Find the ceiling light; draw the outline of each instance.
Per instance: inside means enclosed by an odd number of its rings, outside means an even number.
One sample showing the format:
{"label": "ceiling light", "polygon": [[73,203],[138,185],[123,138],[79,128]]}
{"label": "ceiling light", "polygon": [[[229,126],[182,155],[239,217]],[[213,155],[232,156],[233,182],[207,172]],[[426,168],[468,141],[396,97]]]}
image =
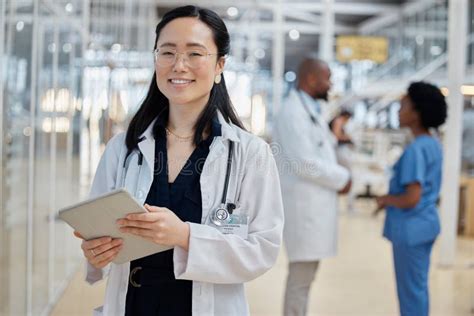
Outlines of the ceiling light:
{"label": "ceiling light", "polygon": [[289,72],[286,72],[284,76],[286,81],[289,82],[294,82],[296,79],[296,73],[292,71],[287,71]]}
{"label": "ceiling light", "polygon": [[74,7],[72,3],[67,3],[65,7],[65,11],[69,13],[72,13],[74,11]]}
{"label": "ceiling light", "polygon": [[264,49],[260,48],[259,48],[255,50],[254,55],[257,59],[263,59],[265,56],[266,55]]}
{"label": "ceiling light", "polygon": [[289,31],[289,36],[291,40],[295,41],[299,39],[300,37],[300,32],[294,29]]}
{"label": "ceiling light", "polygon": [[231,17],[235,17],[239,14],[239,10],[235,7],[229,7],[227,10],[227,14]]}
{"label": "ceiling light", "polygon": [[16,30],[19,32],[23,30],[24,28],[24,22],[22,21],[18,21],[20,22],[17,22],[16,26]]}

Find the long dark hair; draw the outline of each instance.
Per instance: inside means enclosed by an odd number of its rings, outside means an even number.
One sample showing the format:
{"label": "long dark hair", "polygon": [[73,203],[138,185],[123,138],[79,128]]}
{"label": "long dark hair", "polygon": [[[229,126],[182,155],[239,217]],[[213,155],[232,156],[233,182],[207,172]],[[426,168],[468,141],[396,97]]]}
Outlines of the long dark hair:
{"label": "long dark hair", "polygon": [[[127,130],[126,141],[126,145],[129,153],[136,148],[141,135],[156,117],[163,115],[163,118],[167,119],[169,111],[169,101],[159,89],[156,82],[156,71],[151,81],[149,89],[147,94],[139,109],[132,119]],[[217,47],[217,60],[227,55],[230,49],[230,37],[226,27],[223,21],[214,11],[194,6],[183,6],[174,9],[165,14],[156,27],[156,37],[154,47],[156,50],[156,44],[162,30],[168,23],[177,18],[190,17],[195,17],[204,23],[212,30],[215,43]],[[195,126],[194,143],[197,145],[202,139],[202,135],[204,131],[219,110],[227,122],[231,122],[243,129],[243,125],[236,114],[232,105],[225,83],[224,77],[222,73],[222,79],[220,83],[213,86],[210,93],[210,97],[208,103],[200,115]]]}

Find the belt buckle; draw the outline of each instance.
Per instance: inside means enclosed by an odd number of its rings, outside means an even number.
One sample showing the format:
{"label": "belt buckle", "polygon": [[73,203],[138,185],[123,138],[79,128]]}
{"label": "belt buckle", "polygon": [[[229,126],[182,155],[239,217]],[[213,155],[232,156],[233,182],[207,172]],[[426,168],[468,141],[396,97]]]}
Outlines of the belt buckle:
{"label": "belt buckle", "polygon": [[129,280],[130,284],[134,287],[139,288],[141,287],[141,284],[137,283],[133,280],[133,276],[140,270],[143,268],[139,266],[132,269],[132,271],[130,273]]}

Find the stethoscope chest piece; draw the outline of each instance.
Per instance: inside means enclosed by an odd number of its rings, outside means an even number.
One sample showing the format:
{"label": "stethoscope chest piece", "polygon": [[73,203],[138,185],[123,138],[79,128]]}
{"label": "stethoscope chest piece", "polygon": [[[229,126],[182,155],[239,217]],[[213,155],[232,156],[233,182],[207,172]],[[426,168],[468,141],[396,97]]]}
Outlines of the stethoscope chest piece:
{"label": "stethoscope chest piece", "polygon": [[221,226],[226,224],[230,222],[230,215],[228,210],[223,207],[220,207],[218,208],[212,212],[211,217],[211,222],[217,226]]}

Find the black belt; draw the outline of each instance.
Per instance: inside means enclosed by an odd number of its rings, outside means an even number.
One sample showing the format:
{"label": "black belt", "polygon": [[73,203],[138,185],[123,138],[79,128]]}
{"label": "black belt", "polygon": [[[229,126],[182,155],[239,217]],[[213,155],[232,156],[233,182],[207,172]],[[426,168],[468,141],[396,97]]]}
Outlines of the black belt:
{"label": "black belt", "polygon": [[131,286],[138,288],[142,286],[151,286],[166,282],[176,281],[173,270],[167,269],[160,269],[137,266],[133,268],[130,272],[129,278],[129,282]]}

